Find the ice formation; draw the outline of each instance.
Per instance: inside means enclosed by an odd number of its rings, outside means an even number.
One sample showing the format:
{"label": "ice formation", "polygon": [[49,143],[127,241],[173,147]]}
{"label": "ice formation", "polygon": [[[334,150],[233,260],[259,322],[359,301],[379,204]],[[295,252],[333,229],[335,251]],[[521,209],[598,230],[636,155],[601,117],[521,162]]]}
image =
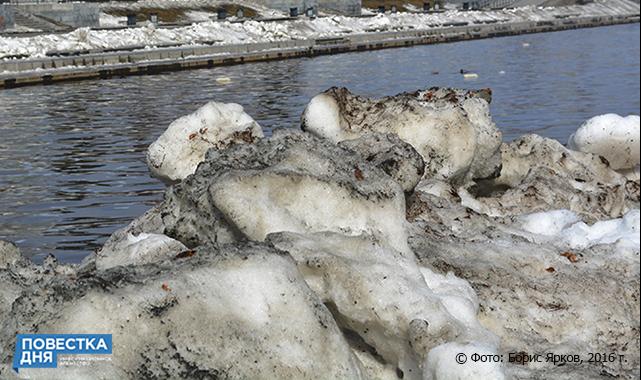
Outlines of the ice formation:
{"label": "ice formation", "polygon": [[[452,379],[637,378],[639,373],[639,181],[626,178],[611,167],[608,160],[597,155],[568,150],[558,142],[530,134],[507,144],[499,144],[487,110],[488,92],[439,89],[425,102],[426,91],[375,101],[360,99],[337,103],[331,96],[308,108],[304,116],[305,131],[277,130],[268,138],[210,147],[190,176],[168,188],[164,201],[109,238],[102,248],[79,265],[59,265],[51,256],[39,267],[21,258],[15,245],[0,243],[0,379],[19,378],[9,367],[16,333],[112,333],[117,346],[111,361],[57,369],[58,378],[137,378],[376,379],[447,380]],[[431,142],[422,123],[401,123],[417,116],[424,121],[443,121],[446,114],[472,133],[449,135],[451,145],[474,146],[475,155],[464,164],[446,151],[430,155],[423,141]],[[604,351],[622,353],[626,360],[589,363],[508,362],[509,355],[585,354]],[[52,371],[24,368],[19,374],[34,379],[52,379]],[[379,118],[360,117],[369,105],[390,111]],[[473,361],[475,355],[504,360]],[[450,132],[437,128],[440,138]],[[469,361],[459,365],[460,353]],[[198,117],[187,117],[188,126]]]}
{"label": "ice formation", "polygon": [[567,209],[577,213],[589,221],[616,218],[620,217],[633,208],[638,208],[639,190],[639,183],[629,180],[624,176],[611,169],[607,161],[597,156],[569,150],[557,141],[536,135],[526,135],[512,142],[503,144],[502,151],[502,169],[499,178],[483,181],[479,181],[475,187],[458,190],[464,205],[478,212],[493,216],[506,216],[559,209]]}
{"label": "ice formation", "polygon": [[637,174],[640,161],[640,119],[638,115],[632,115],[624,117],[614,114],[605,114],[588,119],[569,139],[568,145],[570,149],[586,153],[591,153],[604,157],[613,169],[627,172],[632,171],[636,168]]}
{"label": "ice formation", "polygon": [[302,232],[334,231],[349,235],[369,234],[383,240],[399,251],[407,252],[405,225],[405,201],[403,189],[383,171],[355,154],[314,136],[290,129],[275,130],[273,136],[250,145],[237,145],[224,150],[210,150],[205,161],[199,166],[196,174],[168,191],[165,201],[156,212],[162,214],[164,233],[192,247],[207,242],[235,241],[242,236],[262,242],[268,234],[281,231]]}
{"label": "ice formation", "polygon": [[[289,253],[297,261],[300,270],[309,285],[330,308],[341,327],[350,332],[351,340],[365,343],[371,351],[380,356],[384,364],[392,364],[404,374],[403,378],[421,378],[421,370],[431,348],[452,341],[467,342],[477,340],[496,350],[498,340],[477,322],[478,301],[474,292],[466,282],[451,275],[441,276],[425,268],[419,269],[413,257],[408,257],[366,236],[348,237],[333,233],[306,235],[283,233],[270,236],[270,242],[277,248]],[[453,357],[438,357],[437,363],[453,362]],[[459,366],[449,373],[454,375],[464,370]]]}
{"label": "ice formation", "polygon": [[221,149],[235,143],[252,143],[263,136],[262,128],[249,115],[245,113],[243,107],[237,104],[229,104],[210,102],[191,114],[180,118],[171,123],[168,128],[149,148],[147,154],[148,165],[153,175],[163,180],[170,182],[178,181],[193,173],[199,163],[203,160],[208,149],[212,148]]}
{"label": "ice formation", "polygon": [[373,100],[354,95],[344,88],[332,88],[313,98],[308,105],[302,117],[302,125],[304,130],[335,142],[356,139],[369,132],[393,133],[414,147],[422,156],[425,162],[425,176],[444,179],[454,183],[462,184],[475,179],[496,176],[500,170],[501,160],[500,150],[501,142],[501,134],[489,116],[489,102],[491,98],[491,90],[469,91],[435,88]]}

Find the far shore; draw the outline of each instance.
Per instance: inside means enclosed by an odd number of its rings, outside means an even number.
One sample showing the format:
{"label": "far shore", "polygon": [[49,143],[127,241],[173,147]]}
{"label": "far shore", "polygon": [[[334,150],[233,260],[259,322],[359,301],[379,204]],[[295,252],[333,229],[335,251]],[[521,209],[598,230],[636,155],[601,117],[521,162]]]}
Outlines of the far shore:
{"label": "far shore", "polygon": [[105,79],[115,77],[155,74],[166,72],[206,68],[252,62],[277,60],[392,48],[453,42],[524,34],[550,32],[639,22],[639,11],[627,11],[615,15],[607,14],[596,16],[592,14],[562,13],[545,18],[535,17],[528,21],[473,21],[420,29],[397,31],[342,34],[332,36],[245,43],[230,43],[194,44],[175,46],[138,47],[50,52],[44,57],[0,60],[0,89],[67,81]]}

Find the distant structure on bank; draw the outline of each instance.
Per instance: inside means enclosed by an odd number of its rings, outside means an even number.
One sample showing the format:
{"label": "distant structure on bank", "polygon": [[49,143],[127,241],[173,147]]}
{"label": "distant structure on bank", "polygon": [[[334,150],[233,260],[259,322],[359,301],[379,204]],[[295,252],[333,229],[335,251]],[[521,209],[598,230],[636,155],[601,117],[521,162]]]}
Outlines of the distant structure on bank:
{"label": "distant structure on bank", "polygon": [[[515,7],[527,5],[547,5],[562,1],[568,1],[576,3],[586,3],[592,0],[439,0],[428,0],[418,1],[400,0],[396,1],[390,0],[252,0],[256,5],[279,10],[291,16],[315,16],[319,12],[352,16],[360,16],[363,7],[369,8],[383,12],[390,11],[394,12],[409,4],[415,9],[430,11],[444,8],[445,3],[469,10],[478,9]],[[88,2],[55,0],[0,0],[0,30],[13,29],[17,24],[24,30],[45,31],[49,32],[63,31],[79,27],[97,27],[100,23],[100,7],[97,3],[106,1],[92,0]],[[126,25],[136,25],[136,15],[131,15],[131,22]],[[229,0],[230,4],[234,4],[234,0]]]}
{"label": "distant structure on bank", "polygon": [[362,0],[254,0],[254,2],[269,8],[277,9],[290,14],[305,14],[310,8],[315,10],[319,9],[345,15],[353,16],[357,16],[361,14]]}
{"label": "distant structure on bank", "polygon": [[58,31],[68,30],[70,28],[99,26],[100,10],[98,5],[94,3],[70,2],[60,2],[57,0],[0,0],[0,30],[12,28],[16,24],[26,28],[35,30]]}

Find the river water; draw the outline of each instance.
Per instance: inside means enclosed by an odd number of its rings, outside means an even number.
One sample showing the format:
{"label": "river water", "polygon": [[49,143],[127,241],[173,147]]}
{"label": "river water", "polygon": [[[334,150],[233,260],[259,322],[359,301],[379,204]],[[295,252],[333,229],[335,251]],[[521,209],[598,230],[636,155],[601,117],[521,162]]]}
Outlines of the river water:
{"label": "river water", "polygon": [[[0,239],[15,241],[25,255],[39,261],[50,252],[65,262],[77,262],[97,247],[115,230],[141,214],[161,199],[164,186],[149,176],[144,159],[145,148],[177,117],[191,112],[210,100],[239,103],[267,130],[276,127],[298,127],[301,113],[310,97],[332,86],[346,86],[356,93],[371,96],[381,96],[433,86],[446,86],[493,89],[492,114],[507,140],[532,132],[563,141],[588,117],[604,113],[639,114],[640,101],[639,24],[628,25],[357,53],[180,72],[163,75],[80,82],[0,91]],[[477,80],[463,80],[460,68],[478,73]],[[233,79],[230,84],[218,84],[215,79],[223,76]]]}

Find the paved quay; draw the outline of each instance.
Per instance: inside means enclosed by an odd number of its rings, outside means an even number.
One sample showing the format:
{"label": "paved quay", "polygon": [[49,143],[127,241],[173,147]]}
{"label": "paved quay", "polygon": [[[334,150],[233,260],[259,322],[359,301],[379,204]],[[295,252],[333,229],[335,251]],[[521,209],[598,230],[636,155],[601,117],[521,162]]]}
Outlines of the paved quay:
{"label": "paved quay", "polygon": [[452,42],[523,34],[547,32],[639,22],[639,14],[623,14],[625,15],[588,17],[577,16],[552,20],[472,25],[452,25],[443,27],[409,31],[357,34],[332,38],[292,40],[260,43],[169,47],[144,50],[97,52],[78,52],[60,56],[32,59],[21,59],[0,61],[0,89],[32,85],[48,84],[65,81],[95,79],[153,74],[165,72],[265,61],[401,47]]}

